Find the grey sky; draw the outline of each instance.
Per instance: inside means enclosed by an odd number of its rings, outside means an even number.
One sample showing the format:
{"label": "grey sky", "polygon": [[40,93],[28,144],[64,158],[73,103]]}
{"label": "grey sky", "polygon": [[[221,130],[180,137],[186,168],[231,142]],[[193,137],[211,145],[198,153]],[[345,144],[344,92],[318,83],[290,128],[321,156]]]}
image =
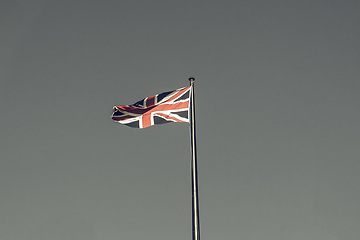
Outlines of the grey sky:
{"label": "grey sky", "polygon": [[360,1],[143,1],[89,1],[13,0],[1,1],[0,10],[0,150],[0,239],[9,240],[113,240],[117,239],[178,240],[191,238],[191,198],[189,132],[188,124],[169,124],[138,130],[115,124],[110,118],[112,106],[130,104],[147,96],[189,85],[188,77],[196,77],[196,97],[201,231],[202,239],[291,240],[357,240],[360,235],[360,148],[359,107],[360,93],[360,29]]}

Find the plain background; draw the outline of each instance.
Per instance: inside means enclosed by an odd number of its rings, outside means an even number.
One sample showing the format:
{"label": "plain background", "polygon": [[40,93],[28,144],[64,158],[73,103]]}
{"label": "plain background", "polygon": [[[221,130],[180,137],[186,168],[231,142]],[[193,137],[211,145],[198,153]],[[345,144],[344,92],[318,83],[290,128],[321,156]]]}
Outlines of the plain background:
{"label": "plain background", "polygon": [[138,130],[114,123],[110,118],[113,105],[131,104],[145,97],[189,85],[188,78],[195,77],[199,173],[201,237],[207,240],[232,239],[261,240],[358,240],[360,235],[360,130],[359,95],[360,85],[360,1],[311,0],[243,1],[106,0],[99,1],[1,0],[0,12],[0,239],[7,240],[111,240],[119,239],[176,240],[191,239],[191,204],[189,124],[169,124]]}

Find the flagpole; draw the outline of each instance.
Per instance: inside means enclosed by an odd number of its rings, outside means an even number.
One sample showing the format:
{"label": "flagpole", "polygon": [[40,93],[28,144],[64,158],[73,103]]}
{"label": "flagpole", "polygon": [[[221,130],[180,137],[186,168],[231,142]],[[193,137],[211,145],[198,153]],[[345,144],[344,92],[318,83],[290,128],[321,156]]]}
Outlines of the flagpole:
{"label": "flagpole", "polygon": [[200,226],[199,211],[198,188],[197,165],[197,158],[196,139],[195,116],[195,103],[194,88],[194,84],[195,78],[189,78],[191,88],[190,109],[190,130],[191,152],[191,169],[192,191],[192,240],[200,240]]}

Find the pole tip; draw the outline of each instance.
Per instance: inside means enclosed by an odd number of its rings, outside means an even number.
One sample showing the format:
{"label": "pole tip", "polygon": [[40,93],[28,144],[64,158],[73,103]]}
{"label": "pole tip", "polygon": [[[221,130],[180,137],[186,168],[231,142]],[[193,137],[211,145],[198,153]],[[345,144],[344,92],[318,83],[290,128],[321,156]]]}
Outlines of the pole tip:
{"label": "pole tip", "polygon": [[189,79],[190,82],[194,82],[195,80],[196,79],[192,77],[190,78]]}

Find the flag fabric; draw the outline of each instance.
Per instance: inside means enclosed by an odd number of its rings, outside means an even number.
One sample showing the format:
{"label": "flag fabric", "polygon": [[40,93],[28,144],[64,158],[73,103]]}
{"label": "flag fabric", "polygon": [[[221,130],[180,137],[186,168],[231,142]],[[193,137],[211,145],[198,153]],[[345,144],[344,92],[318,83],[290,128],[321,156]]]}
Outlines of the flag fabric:
{"label": "flag fabric", "polygon": [[189,122],[189,114],[190,102],[191,86],[171,91],[165,92],[149,97],[143,99],[131,105],[121,106],[114,106],[111,118],[116,122],[135,128],[145,128],[156,124],[160,124],[172,122]]}

